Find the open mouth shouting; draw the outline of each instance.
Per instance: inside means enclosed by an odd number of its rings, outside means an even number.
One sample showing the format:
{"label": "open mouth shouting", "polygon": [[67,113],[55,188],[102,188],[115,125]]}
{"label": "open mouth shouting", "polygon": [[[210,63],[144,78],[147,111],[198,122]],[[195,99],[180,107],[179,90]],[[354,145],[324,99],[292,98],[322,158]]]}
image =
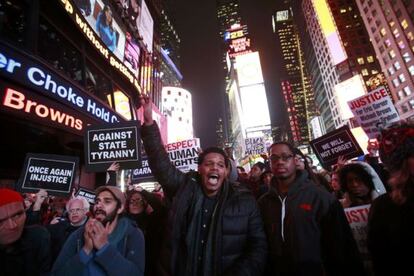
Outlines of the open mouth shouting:
{"label": "open mouth shouting", "polygon": [[212,185],[217,185],[218,183],[219,178],[218,174],[210,174],[206,177],[208,178],[208,183]]}

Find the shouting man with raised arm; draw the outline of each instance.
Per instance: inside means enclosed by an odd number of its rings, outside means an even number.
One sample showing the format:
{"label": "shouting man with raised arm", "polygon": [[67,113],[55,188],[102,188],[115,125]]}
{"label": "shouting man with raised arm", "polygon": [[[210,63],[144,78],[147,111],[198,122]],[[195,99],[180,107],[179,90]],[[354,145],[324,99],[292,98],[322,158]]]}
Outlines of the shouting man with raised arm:
{"label": "shouting man with raised arm", "polygon": [[149,98],[142,95],[140,99],[144,112],[144,124],[142,128],[142,136],[150,167],[154,175],[163,188],[166,197],[172,201],[169,218],[169,223],[166,250],[162,253],[161,264],[163,274],[174,275],[262,275],[267,256],[267,245],[261,217],[254,197],[246,190],[240,190],[229,183],[227,178],[229,171],[229,160],[222,149],[214,147],[205,149],[199,156],[199,163],[198,172],[182,173],[171,164],[162,142],[159,130],[152,118],[152,104]]}

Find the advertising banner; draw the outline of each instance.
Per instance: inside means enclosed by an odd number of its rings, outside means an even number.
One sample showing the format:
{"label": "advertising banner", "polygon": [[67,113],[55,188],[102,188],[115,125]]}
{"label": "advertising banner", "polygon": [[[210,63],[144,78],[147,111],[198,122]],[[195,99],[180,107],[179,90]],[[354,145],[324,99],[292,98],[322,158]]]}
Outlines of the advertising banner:
{"label": "advertising banner", "polygon": [[82,197],[86,199],[91,205],[95,204],[95,199],[96,195],[95,192],[87,190],[88,189],[81,188],[77,191],[76,196],[78,197]]}
{"label": "advertising banner", "polygon": [[137,21],[137,25],[139,33],[142,35],[145,46],[146,45],[148,52],[152,53],[153,49],[153,37],[154,21],[146,4],[144,0],[142,0],[141,5],[141,14],[138,16]]}
{"label": "advertising banner", "polygon": [[348,102],[348,105],[357,120],[362,128],[370,139],[375,139],[379,134],[379,124],[386,124],[396,122],[400,120],[399,116],[392,101],[385,88],[382,86],[361,97],[355,99]]}
{"label": "advertising banner", "polygon": [[70,195],[75,176],[78,169],[79,160],[77,157],[57,155],[41,154],[27,153],[24,164],[18,183],[19,190],[22,192],[35,193],[40,189],[46,189],[49,195],[66,196]]}
{"label": "advertising banner", "polygon": [[319,160],[324,166],[324,167],[328,167],[336,163],[339,156],[343,156],[347,159],[349,159],[360,156],[364,154],[358,143],[352,134],[348,126],[344,126],[314,140],[310,141],[310,144]]}
{"label": "advertising banner", "polygon": [[192,138],[194,139],[185,140],[173,143],[167,144],[166,147],[167,152],[171,161],[175,167],[184,172],[187,172],[191,170],[198,170],[198,157],[200,146],[200,138]]}
{"label": "advertising banner", "polygon": [[368,254],[367,243],[366,245],[367,239],[367,227],[369,210],[371,205],[367,204],[369,205],[365,205],[349,208],[344,209],[347,218],[353,233],[354,238],[357,243],[360,253],[364,254]]}
{"label": "advertising banner", "polygon": [[258,155],[264,153],[266,153],[266,149],[265,142],[263,137],[256,137],[254,138],[246,138],[245,141],[246,148],[245,155]]}
{"label": "advertising banner", "polygon": [[119,162],[121,169],[126,169],[137,168],[140,164],[141,153],[140,142],[139,121],[131,121],[125,123],[113,125],[89,126],[86,130],[86,135],[84,136],[85,148],[85,152],[86,170],[91,172],[104,171],[114,162]]}

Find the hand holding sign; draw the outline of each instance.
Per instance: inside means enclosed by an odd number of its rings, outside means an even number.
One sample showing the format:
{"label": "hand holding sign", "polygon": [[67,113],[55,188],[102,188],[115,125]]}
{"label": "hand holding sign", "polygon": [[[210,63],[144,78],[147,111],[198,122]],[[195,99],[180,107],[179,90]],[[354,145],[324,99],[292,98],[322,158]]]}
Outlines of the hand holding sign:
{"label": "hand holding sign", "polygon": [[36,194],[36,198],[35,202],[33,206],[33,211],[39,211],[41,207],[41,206],[47,197],[48,195],[47,191],[43,189],[40,189],[38,193]]}
{"label": "hand holding sign", "polygon": [[152,102],[149,96],[144,94],[141,94],[140,98],[139,96],[140,103],[144,111],[144,124],[148,126],[153,124],[152,111]]}

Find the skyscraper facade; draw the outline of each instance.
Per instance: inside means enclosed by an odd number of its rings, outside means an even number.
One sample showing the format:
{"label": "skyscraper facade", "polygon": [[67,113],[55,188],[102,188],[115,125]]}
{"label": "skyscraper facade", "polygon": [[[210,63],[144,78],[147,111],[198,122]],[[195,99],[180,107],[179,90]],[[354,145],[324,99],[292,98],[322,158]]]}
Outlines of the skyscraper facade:
{"label": "skyscraper facade", "polygon": [[315,104],[315,99],[309,76],[305,64],[304,53],[303,49],[296,25],[293,19],[293,13],[290,5],[286,5],[278,10],[273,16],[273,20],[274,32],[280,45],[283,71],[281,73],[281,80],[280,82],[287,109],[293,141],[295,144],[300,145],[308,142],[312,137],[309,125],[310,120],[317,114]]}
{"label": "skyscraper facade", "polygon": [[410,118],[414,116],[414,26],[414,1],[397,0],[393,1],[386,0],[382,1],[360,0],[356,0],[357,4],[365,25],[368,32],[377,57],[388,82],[395,105],[402,119]]}

